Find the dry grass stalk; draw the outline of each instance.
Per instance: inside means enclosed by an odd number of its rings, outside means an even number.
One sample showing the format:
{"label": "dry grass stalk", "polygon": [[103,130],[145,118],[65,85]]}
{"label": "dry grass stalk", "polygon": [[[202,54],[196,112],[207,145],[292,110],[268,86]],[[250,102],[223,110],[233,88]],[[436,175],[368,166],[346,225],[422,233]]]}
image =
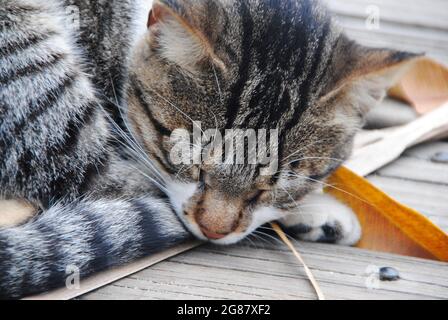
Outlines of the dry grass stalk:
{"label": "dry grass stalk", "polygon": [[309,279],[317,295],[319,300],[326,300],[324,295],[322,291],[313,274],[305,262],[301,255],[296,249],[279,225],[275,223],[271,224],[274,230],[279,236],[282,240],[291,250],[300,263],[303,265],[305,272]]}

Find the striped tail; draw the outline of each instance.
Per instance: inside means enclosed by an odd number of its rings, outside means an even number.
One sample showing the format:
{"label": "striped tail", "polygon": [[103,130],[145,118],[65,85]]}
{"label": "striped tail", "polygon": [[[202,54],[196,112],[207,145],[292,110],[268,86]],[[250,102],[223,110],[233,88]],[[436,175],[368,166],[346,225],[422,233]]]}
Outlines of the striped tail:
{"label": "striped tail", "polygon": [[0,230],[0,299],[14,299],[44,292],[56,288],[64,286],[67,278],[73,270],[80,270],[81,285],[82,279],[104,269],[124,264],[138,258],[152,254],[187,240],[190,236],[176,216],[165,202],[151,198],[140,198],[127,200],[83,200],[65,206],[57,205],[42,214],[33,221],[18,227]]}

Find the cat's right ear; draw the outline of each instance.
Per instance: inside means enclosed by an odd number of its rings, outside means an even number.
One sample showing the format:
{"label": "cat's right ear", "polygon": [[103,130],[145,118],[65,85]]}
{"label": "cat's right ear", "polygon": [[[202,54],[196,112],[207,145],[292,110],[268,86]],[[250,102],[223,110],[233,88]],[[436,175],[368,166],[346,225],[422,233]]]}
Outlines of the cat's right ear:
{"label": "cat's right ear", "polygon": [[342,92],[352,92],[352,99],[356,104],[360,114],[364,115],[384,98],[388,89],[394,85],[412,66],[416,61],[422,57],[422,54],[418,54],[383,48],[372,48],[363,46],[347,38],[343,35],[335,47],[333,56],[335,57],[331,67],[330,85],[327,92],[327,96],[334,96]]}
{"label": "cat's right ear", "polygon": [[147,28],[150,29],[151,27],[155,27],[158,23],[163,23],[164,19],[166,19],[170,17],[168,16],[173,14],[173,13],[169,11],[167,7],[161,3],[155,2],[152,8],[149,13],[148,17]]}
{"label": "cat's right ear", "polygon": [[197,18],[204,14],[205,10],[199,1],[194,5],[190,6],[186,9],[178,5],[176,1],[171,1],[155,0],[151,11],[149,14],[147,25],[150,33],[150,45],[162,58],[183,68],[191,71],[195,71],[200,63],[211,61],[217,65],[222,67],[222,62],[216,57],[212,46],[202,31],[195,24]]}
{"label": "cat's right ear", "polygon": [[158,13],[153,9],[151,9],[149,13],[147,25],[148,30],[151,26],[153,26],[157,23],[158,19]]}

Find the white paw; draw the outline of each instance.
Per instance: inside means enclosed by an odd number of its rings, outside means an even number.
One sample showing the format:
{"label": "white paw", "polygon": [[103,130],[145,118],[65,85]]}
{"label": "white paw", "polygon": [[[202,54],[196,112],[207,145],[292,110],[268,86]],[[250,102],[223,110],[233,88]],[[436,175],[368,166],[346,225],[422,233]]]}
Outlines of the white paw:
{"label": "white paw", "polygon": [[279,221],[286,229],[289,234],[302,240],[316,242],[334,243],[342,245],[355,245],[361,238],[362,231],[357,217],[351,209],[330,196],[322,193],[313,193],[300,203],[300,207],[290,215]]}

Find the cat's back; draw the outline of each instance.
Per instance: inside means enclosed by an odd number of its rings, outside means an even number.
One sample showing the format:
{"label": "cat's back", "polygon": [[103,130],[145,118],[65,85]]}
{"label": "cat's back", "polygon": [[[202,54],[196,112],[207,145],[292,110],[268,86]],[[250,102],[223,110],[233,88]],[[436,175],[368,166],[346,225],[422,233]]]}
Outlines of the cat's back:
{"label": "cat's back", "polygon": [[[98,107],[102,101],[98,96],[106,96],[107,83],[98,81],[102,70],[86,52],[91,52],[86,41],[80,37],[81,31],[96,27],[84,25],[80,20],[79,29],[68,17],[69,4],[60,0],[0,0],[0,20],[2,24],[0,31],[0,183],[4,196],[14,195],[32,199],[40,199],[45,202],[69,194],[77,195],[78,190],[88,183],[90,172],[95,172],[99,162],[108,155],[105,148],[109,136],[107,123]],[[119,63],[120,58],[115,58],[113,62],[108,62],[107,68]],[[83,15],[79,5],[80,19]],[[101,35],[101,29],[94,32]]]}
{"label": "cat's back", "polygon": [[114,101],[120,100],[120,92],[124,83],[132,47],[137,39],[145,29],[145,20],[149,11],[150,1],[138,0],[65,0],[66,11],[70,21],[77,25],[79,32],[79,40],[90,63],[90,72],[94,77],[94,81],[108,98]]}

